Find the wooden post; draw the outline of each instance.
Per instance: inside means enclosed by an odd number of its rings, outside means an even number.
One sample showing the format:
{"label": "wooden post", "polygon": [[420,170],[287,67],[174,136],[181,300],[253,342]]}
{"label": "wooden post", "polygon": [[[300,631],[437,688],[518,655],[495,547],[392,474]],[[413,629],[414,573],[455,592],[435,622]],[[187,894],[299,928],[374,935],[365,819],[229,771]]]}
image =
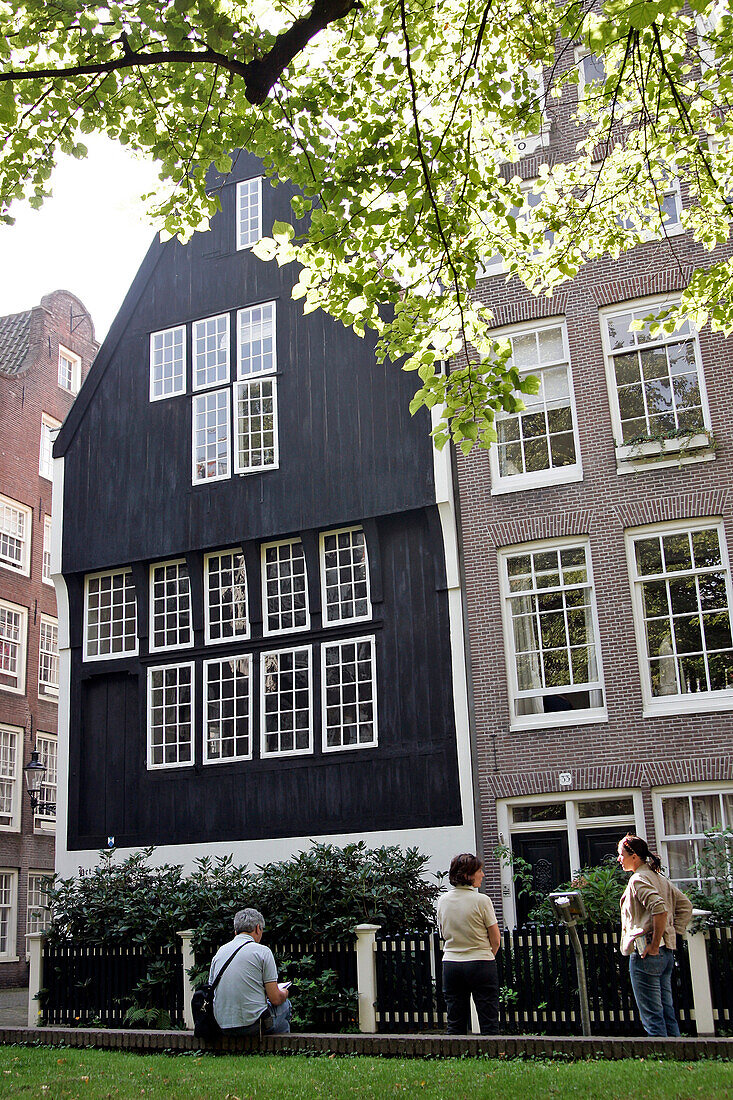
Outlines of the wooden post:
{"label": "wooden post", "polygon": [[[701,929],[694,934],[685,933],[688,949],[695,1018],[696,1031],[699,1036],[715,1034],[714,1014],[708,964],[705,930]],[[694,909],[693,916],[704,915]]]}
{"label": "wooden post", "polygon": [[375,1005],[377,994],[375,944],[376,933],[381,926],[370,924],[356,925],[357,986],[359,997],[358,1003],[359,1011],[359,1032],[374,1033],[377,1031]]}
{"label": "wooden post", "polygon": [[193,1030],[194,1024],[191,1004],[193,989],[188,972],[190,968],[194,966],[195,961],[191,943],[193,933],[192,929],[177,932],[182,940],[183,991],[184,1022],[187,1029]]}
{"label": "wooden post", "polygon": [[41,931],[27,934],[26,940],[30,966],[29,975],[28,998],[28,1028],[35,1028],[39,1026],[39,1018],[41,1014],[41,1005],[37,995],[43,987],[43,948],[45,940],[45,933]]}

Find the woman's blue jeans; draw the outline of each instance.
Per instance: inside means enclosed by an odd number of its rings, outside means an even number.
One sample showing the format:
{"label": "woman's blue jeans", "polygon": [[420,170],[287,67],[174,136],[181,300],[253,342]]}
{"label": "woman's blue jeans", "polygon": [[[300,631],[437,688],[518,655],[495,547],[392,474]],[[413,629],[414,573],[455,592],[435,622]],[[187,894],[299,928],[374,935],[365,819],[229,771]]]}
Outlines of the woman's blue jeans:
{"label": "woman's blue jeans", "polygon": [[635,952],[630,958],[629,968],[632,987],[644,1030],[651,1036],[680,1036],[680,1031],[675,1012],[672,994],[672,976],[674,965],[674,951],[660,946],[658,956],[648,955],[643,958]]}

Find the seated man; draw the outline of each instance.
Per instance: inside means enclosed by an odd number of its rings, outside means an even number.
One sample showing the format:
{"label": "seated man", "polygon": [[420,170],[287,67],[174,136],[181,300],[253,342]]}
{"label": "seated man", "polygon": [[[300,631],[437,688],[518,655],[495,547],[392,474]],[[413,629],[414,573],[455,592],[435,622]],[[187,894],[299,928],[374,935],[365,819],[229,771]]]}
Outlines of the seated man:
{"label": "seated man", "polygon": [[290,1031],[291,1008],[287,987],[278,984],[276,964],[271,949],[261,944],[265,921],[263,915],[255,909],[246,908],[236,913],[234,920],[234,938],[219,949],[212,961],[208,982],[212,984],[223,965],[237,950],[236,956],[227,967],[216,988],[214,998],[214,1016],[225,1035],[282,1034]]}

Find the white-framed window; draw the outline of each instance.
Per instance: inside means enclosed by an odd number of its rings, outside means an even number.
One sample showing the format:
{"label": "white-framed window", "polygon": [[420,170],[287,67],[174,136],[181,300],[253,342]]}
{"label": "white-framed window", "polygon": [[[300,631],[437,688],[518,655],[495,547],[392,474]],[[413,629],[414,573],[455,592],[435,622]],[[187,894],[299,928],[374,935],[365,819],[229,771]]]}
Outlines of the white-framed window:
{"label": "white-framed window", "polygon": [[51,557],[52,535],[52,517],[47,515],[43,521],[43,537],[42,560],[42,581],[47,584],[53,587],[53,582],[51,574]]}
{"label": "white-framed window", "polygon": [[207,554],[204,560],[205,639],[208,644],[249,638],[248,598],[245,559],[240,548]]}
{"label": "white-framed window", "polygon": [[227,383],[230,379],[230,348],[229,313],[199,320],[193,323],[192,332],[193,390],[200,390]]}
{"label": "white-framed window", "polygon": [[236,382],[234,389],[236,442],[235,461],[235,471],[241,474],[252,473],[260,470],[277,468],[279,460],[277,405],[277,383],[276,378]]}
{"label": "white-framed window", "polygon": [[28,609],[0,599],[0,688],[12,692],[22,694],[25,689],[27,642]]}
{"label": "white-framed window", "polygon": [[695,13],[695,19],[702,77],[705,77],[711,70],[716,71],[716,55],[721,49],[725,50],[725,40],[720,40],[717,35],[721,19],[725,16],[730,15],[730,5],[729,0],[717,0],[707,14]]}
{"label": "white-framed window", "polygon": [[56,822],[56,807],[58,787],[58,739],[56,734],[39,731],[36,738],[36,748],[39,754],[39,760],[45,766],[46,770],[34,819],[34,828],[39,831],[54,831]]}
{"label": "white-framed window", "polygon": [[263,632],[265,636],[288,631],[307,630],[310,626],[306,562],[302,542],[299,538],[264,544],[261,548],[261,561],[263,613]]}
{"label": "white-framed window", "polygon": [[51,917],[47,892],[49,881],[53,879],[53,871],[28,871],[26,933],[30,934],[44,931],[50,923]]}
{"label": "white-framed window", "polygon": [[654,312],[672,305],[673,300],[657,298],[634,302],[602,311],[602,332],[606,351],[607,378],[612,420],[617,447],[666,440],[709,430],[710,422],[697,334],[691,321],[686,321],[680,330],[672,334],[661,332],[652,337],[648,323],[636,332],[630,327]]}
{"label": "white-framed window", "polygon": [[288,756],[312,752],[312,658],[310,646],[264,652],[260,660],[261,730],[261,757]]}
{"label": "white-framed window", "polygon": [[81,385],[81,358],[63,346],[59,344],[58,373],[58,383],[61,388],[73,394],[77,394]]}
{"label": "white-framed window", "polygon": [[192,408],[192,448],[193,452],[192,471],[193,484],[230,478],[231,468],[230,443],[230,392],[227,388],[193,395]]}
{"label": "white-framed window", "polygon": [[237,376],[239,380],[257,375],[272,373],[277,370],[276,345],[276,303],[272,301],[244,308],[238,311],[238,343]]}
{"label": "white-framed window", "polygon": [[633,605],[644,700],[644,713],[678,713],[733,708],[733,640],[731,636],[731,587],[730,570],[722,522],[714,519],[681,521],[627,531],[627,550],[633,594]]}
{"label": "white-framed window", "polygon": [[26,576],[30,575],[30,560],[32,517],[32,509],[10,498],[0,495],[0,565],[12,571]]}
{"label": "white-framed window", "polygon": [[328,624],[367,619],[371,617],[370,583],[366,539],[362,527],[350,527],[322,533],[320,539],[321,580],[324,623]]}
{"label": "white-framed window", "polygon": [[52,453],[53,443],[61,426],[60,422],[46,413],[42,413],[41,422],[39,464],[39,475],[52,482],[53,474],[53,460]]}
{"label": "white-framed window", "polygon": [[511,721],[511,728],[531,728],[606,720],[605,701],[594,590],[588,539],[576,537],[515,546],[501,551],[499,557]]}
{"label": "white-framed window", "polygon": [[550,484],[561,483],[583,479],[577,430],[577,421],[566,325],[562,318],[520,326],[497,334],[509,339],[512,347],[512,363],[521,375],[533,375],[540,380],[538,395],[523,395],[525,411],[517,414],[498,413],[496,420],[497,442],[490,452],[493,494]]}
{"label": "white-framed window", "polygon": [[262,180],[260,176],[237,183],[236,202],[237,250],[249,248],[259,240],[262,234],[261,225],[262,210],[261,212]]}
{"label": "white-framed window", "polygon": [[186,326],[177,326],[172,328],[151,333],[150,338],[150,400],[155,401],[168,398],[175,395],[186,393]]}
{"label": "white-framed window", "polygon": [[252,758],[252,699],[251,654],[242,655],[204,661],[203,667],[204,693],[204,763],[228,762],[235,760],[247,760]]}
{"label": "white-framed window", "polygon": [[360,637],[335,642],[323,643],[321,647],[321,667],[323,722],[323,752],[372,747],[378,744],[375,637]]}
{"label": "white-framed window", "polygon": [[84,651],[84,660],[96,660],[111,659],[128,654],[136,654],[138,650],[137,629],[137,607],[136,594],[131,568],[86,575],[85,582]]}
{"label": "white-framed window", "polygon": [[16,832],[20,830],[21,819],[22,781],[21,776],[22,764],[23,728],[2,724],[0,728],[0,829]]}
{"label": "white-framed window", "polygon": [[194,664],[190,662],[148,668],[148,769],[188,766],[194,764],[193,737],[194,705]]}
{"label": "white-framed window", "polygon": [[[714,887],[713,881],[701,873],[703,869],[697,866],[707,842],[705,834],[723,828],[733,828],[733,783],[707,783],[656,789],[652,791],[656,833],[660,847],[660,855],[671,880],[684,890],[690,885],[706,891]],[[733,850],[728,849],[727,869],[729,880],[733,884]]]}
{"label": "white-framed window", "polygon": [[599,86],[605,82],[606,74],[603,59],[598,57],[586,48],[579,45],[575,50],[575,59],[578,70],[579,79],[578,96],[582,97],[586,89],[594,86]]}
{"label": "white-framed window", "polygon": [[152,565],[150,572],[150,651],[157,651],[188,647],[194,645],[191,607],[190,577],[184,558]]}
{"label": "white-framed window", "polygon": [[17,959],[16,944],[18,889],[18,870],[8,868],[0,868],[0,961],[12,961]]}
{"label": "white-framed window", "polygon": [[[532,211],[542,206],[543,192],[536,190],[538,180],[531,180],[523,183],[521,188],[523,195],[523,207],[511,207],[510,213],[516,220],[520,227],[525,226],[529,229],[536,229],[537,227],[532,221]],[[483,260],[480,278],[487,277],[505,272],[504,259],[500,253],[496,253]],[[552,245],[554,238],[554,233],[547,228],[543,233],[545,244],[548,248]],[[543,250],[534,247],[528,254],[532,258],[537,258]]]}
{"label": "white-framed window", "polygon": [[58,699],[59,685],[58,620],[43,614],[40,616],[39,637],[38,691],[39,697],[50,698],[54,700]]}

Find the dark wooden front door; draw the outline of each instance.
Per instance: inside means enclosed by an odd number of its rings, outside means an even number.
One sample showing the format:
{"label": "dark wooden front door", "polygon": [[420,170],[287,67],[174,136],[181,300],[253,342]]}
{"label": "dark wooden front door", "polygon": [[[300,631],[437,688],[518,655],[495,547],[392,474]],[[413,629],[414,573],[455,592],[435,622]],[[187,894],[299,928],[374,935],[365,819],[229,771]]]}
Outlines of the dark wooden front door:
{"label": "dark wooden front door", "polygon": [[618,842],[626,830],[621,826],[610,827],[579,830],[578,839],[580,860],[582,868],[599,866],[610,858],[616,860]]}
{"label": "dark wooden front door", "polygon": [[[523,834],[512,838],[513,853],[525,860],[532,866],[534,890],[544,896],[570,879],[570,870],[567,834],[563,832],[553,833]],[[517,925],[525,923],[529,911],[532,907],[532,899],[518,895],[518,889],[515,885],[516,897]]]}

